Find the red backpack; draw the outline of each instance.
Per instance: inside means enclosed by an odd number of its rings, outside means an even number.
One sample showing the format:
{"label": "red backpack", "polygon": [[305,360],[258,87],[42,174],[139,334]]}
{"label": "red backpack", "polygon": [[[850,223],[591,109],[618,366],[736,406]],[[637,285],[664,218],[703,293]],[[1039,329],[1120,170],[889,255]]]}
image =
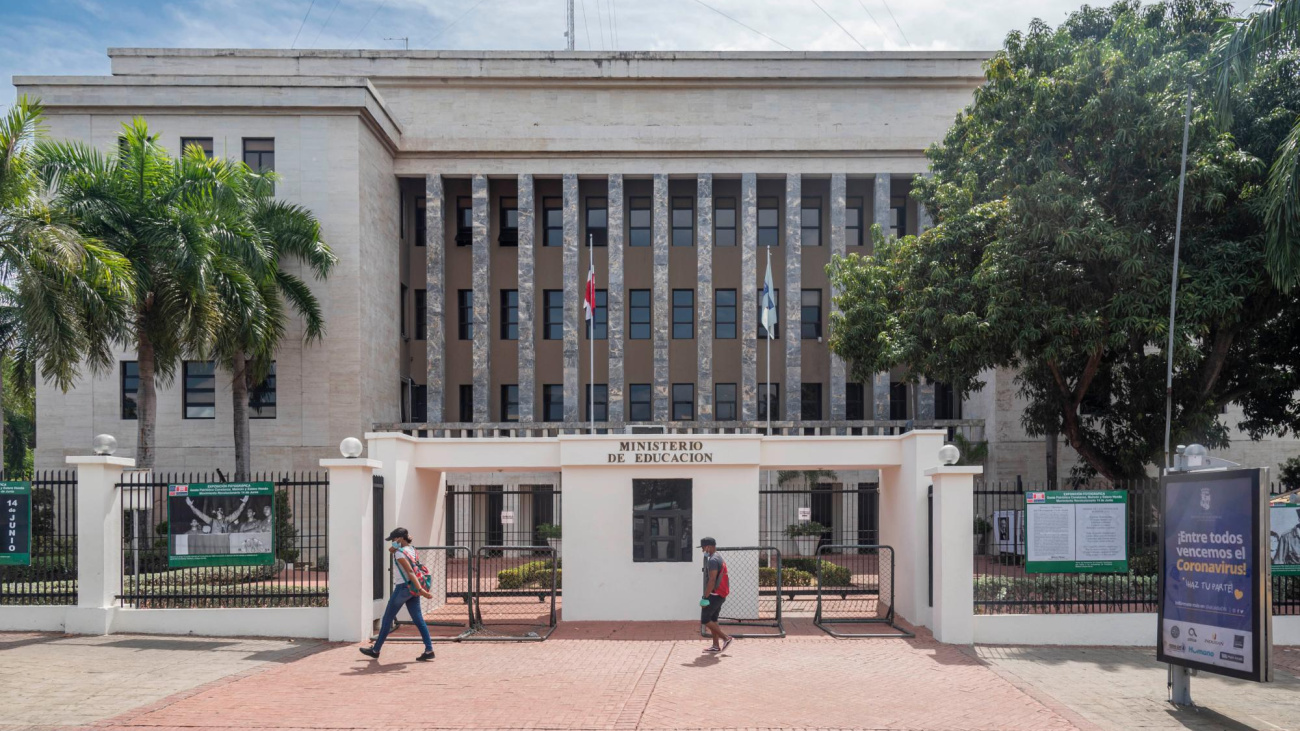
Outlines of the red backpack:
{"label": "red backpack", "polygon": [[726,598],[729,594],[729,581],[727,565],[724,559],[722,562],[722,567],[719,573],[718,584],[714,592],[721,598]]}

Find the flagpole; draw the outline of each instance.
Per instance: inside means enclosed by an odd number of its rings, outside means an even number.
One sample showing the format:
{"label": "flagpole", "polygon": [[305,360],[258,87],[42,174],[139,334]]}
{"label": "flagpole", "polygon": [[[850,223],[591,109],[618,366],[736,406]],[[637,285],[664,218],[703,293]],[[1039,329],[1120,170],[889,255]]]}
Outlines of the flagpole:
{"label": "flagpole", "polygon": [[[770,321],[765,328],[765,333],[767,342],[766,347],[766,372],[765,376],[766,384],[765,391],[767,422],[767,435],[772,437],[771,423],[772,411],[770,369],[770,349],[772,337],[771,326]],[[770,259],[771,247],[767,246],[767,272],[770,273]],[[764,311],[766,311],[766,300],[763,304]],[[765,275],[765,286],[766,284],[766,273]]]}
{"label": "flagpole", "polygon": [[594,257],[593,236],[589,231],[589,268],[592,273],[591,278],[591,301],[589,346],[590,366],[589,413],[591,434],[595,435],[594,392],[595,383],[594,358],[595,333],[594,268]]}

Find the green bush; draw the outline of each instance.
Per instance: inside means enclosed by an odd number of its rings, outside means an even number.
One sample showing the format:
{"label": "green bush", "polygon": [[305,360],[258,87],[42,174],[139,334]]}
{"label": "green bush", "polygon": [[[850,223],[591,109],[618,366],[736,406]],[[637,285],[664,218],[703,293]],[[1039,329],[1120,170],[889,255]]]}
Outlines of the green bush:
{"label": "green bush", "polygon": [[[783,567],[781,571],[781,581],[782,587],[806,587],[815,585],[815,576],[807,572],[798,569]],[[769,567],[759,567],[759,587],[776,587],[776,569]]]}
{"label": "green bush", "polygon": [[821,563],[822,586],[849,586],[852,582],[852,574],[851,570],[828,561],[811,558],[792,557],[782,559],[782,569],[795,569],[810,574],[815,580],[818,570],[818,563]]}
{"label": "green bush", "polygon": [[976,576],[974,586],[975,601],[1039,602],[1075,601],[1155,603],[1157,599],[1157,576],[1141,576],[1131,573],[1126,575],[1086,574],[1045,574],[1020,577],[994,576]]}
{"label": "green bush", "polygon": [[[497,573],[498,589],[505,590],[550,589],[550,579],[553,561],[548,560],[530,562],[515,568],[502,570]],[[556,568],[556,587],[560,588],[562,568]]]}
{"label": "green bush", "polygon": [[1158,573],[1159,563],[1159,552],[1157,548],[1153,548],[1136,556],[1129,557],[1129,568],[1130,572],[1138,576],[1154,576]]}

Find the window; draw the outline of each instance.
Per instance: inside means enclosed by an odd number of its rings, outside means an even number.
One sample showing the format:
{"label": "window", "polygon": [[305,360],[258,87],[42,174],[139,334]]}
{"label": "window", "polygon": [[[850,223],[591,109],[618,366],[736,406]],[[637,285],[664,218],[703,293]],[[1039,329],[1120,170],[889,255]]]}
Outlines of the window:
{"label": "window", "polygon": [[192,146],[196,146],[202,149],[206,157],[210,159],[213,157],[213,138],[209,137],[181,137],[180,144],[182,154]]}
{"label": "window", "polygon": [[807,421],[820,421],[822,417],[822,383],[801,383],[801,419]]}
{"label": "window", "polygon": [[275,170],[274,138],[244,138],[243,143],[243,162],[256,172],[267,172]]}
{"label": "window", "polygon": [[519,388],[517,384],[501,385],[500,414],[500,420],[503,422],[515,422],[519,421]]}
{"label": "window", "polygon": [[414,233],[415,239],[414,244],[417,248],[426,246],[427,232],[427,199],[423,197],[416,198],[416,206],[414,224]]}
{"label": "window", "polygon": [[503,197],[499,199],[500,217],[499,245],[503,247],[517,247],[519,226],[518,201],[516,197]]}
{"label": "window", "polygon": [[643,339],[647,340],[651,338],[651,290],[630,290],[628,312],[629,320],[628,335],[629,339]]}
{"label": "window", "polygon": [[184,419],[215,419],[215,361],[186,361],[183,365],[184,386],[183,390],[184,408]]}
{"label": "window", "polygon": [[474,317],[473,306],[473,290],[458,290],[458,339],[463,340],[473,340],[473,321]]}
{"label": "window", "polygon": [[672,338],[677,339],[692,339],[694,335],[694,324],[695,316],[694,299],[695,291],[690,289],[674,289],[672,293]]}
{"label": "window", "polygon": [[891,197],[890,226],[890,233],[897,238],[906,235],[907,219],[906,197]]}
{"label": "window", "polygon": [[758,199],[757,223],[758,227],[758,236],[757,245],[761,247],[774,247],[779,245],[779,206],[778,199],[774,197],[763,197]]}
{"label": "window", "polygon": [[544,290],[543,315],[543,338],[547,340],[563,340],[563,290]]}
{"label": "window", "polygon": [[671,389],[672,403],[672,409],[671,416],[673,421],[689,421],[694,420],[694,384],[688,383],[684,384],[673,384]]}
{"label": "window", "polygon": [[864,384],[860,383],[846,383],[846,419],[852,421],[866,420],[865,397]]}
{"label": "window", "polygon": [[715,290],[715,323],[714,334],[716,339],[735,339],[737,330],[737,311],[736,290],[732,289]]}
{"label": "window", "polygon": [[859,246],[864,245],[863,232],[864,207],[862,198],[848,198],[845,214],[846,228],[846,246]]}
{"label": "window", "polygon": [[408,289],[406,284],[400,285],[399,300],[399,323],[400,333],[402,338],[407,338],[409,332],[407,322],[406,300]]}
{"label": "window", "polygon": [[759,383],[758,388],[758,420],[767,420],[770,407],[772,420],[780,419],[780,385],[776,383]]}
{"label": "window", "polygon": [[518,340],[519,334],[518,291],[513,289],[504,289],[500,291],[501,307],[500,338],[504,340]]}
{"label": "window", "polygon": [[952,385],[941,382],[935,382],[935,419],[961,419],[961,400]]}
{"label": "window", "polygon": [[548,384],[543,386],[543,420],[549,422],[562,422],[564,418],[564,401],[563,386],[556,384]]}
{"label": "window", "polygon": [[411,385],[411,421],[415,423],[427,423],[427,403],[428,393],[426,385]]}
{"label": "window", "polygon": [[601,247],[607,246],[608,240],[608,202],[606,197],[602,196],[587,197],[586,228],[592,246]]}
{"label": "window", "polygon": [[694,549],[691,533],[692,501],[692,481],[688,479],[633,479],[633,562],[690,562],[694,560]]}
{"label": "window", "polygon": [[737,421],[737,388],[735,383],[720,383],[715,385],[715,420],[720,421]]}
{"label": "window", "polygon": [[276,419],[276,363],[272,362],[266,377],[263,381],[249,390],[248,415],[250,419]]}
{"label": "window", "polygon": [[632,197],[629,201],[629,246],[638,247],[646,247],[651,246],[651,223],[652,217],[650,197]]}
{"label": "window", "polygon": [[[757,320],[758,326],[757,337],[761,339],[767,338],[767,331],[762,322],[763,305],[762,300],[762,286],[758,287]],[[772,329],[772,337],[777,340],[780,336],[780,289],[774,289],[772,294],[778,315],[778,320],[774,325]]]}
{"label": "window", "polygon": [[636,422],[647,422],[652,420],[652,392],[650,384],[630,384],[629,389],[629,420]]}
{"label": "window", "polygon": [[694,231],[694,218],[693,199],[689,197],[672,197],[671,216],[672,227],[671,236],[671,245],[689,247],[694,245],[693,235]]}
{"label": "window", "polygon": [[821,198],[814,196],[810,196],[802,198],[801,217],[801,246],[821,246]]}
{"label": "window", "polygon": [[735,246],[737,242],[737,220],[736,199],[731,197],[716,198],[714,215],[715,223],[715,246]]}
{"label": "window", "polygon": [[121,361],[121,396],[120,400],[121,420],[137,420],[137,398],[139,386],[139,370],[137,361]]}
{"label": "window", "polygon": [[468,246],[472,244],[473,238],[473,213],[471,196],[459,196],[457,200],[457,212],[456,217],[457,231],[455,239],[457,246]]}
{"label": "window", "polygon": [[416,340],[426,340],[426,331],[427,291],[424,289],[416,289],[413,291],[414,299],[414,336]]}
{"label": "window", "polygon": [[459,386],[459,421],[465,423],[472,423],[474,420],[474,389],[472,384],[463,384]]}
{"label": "window", "polygon": [[890,387],[890,420],[904,420],[908,419],[908,391],[907,384],[902,382],[891,382]]}
{"label": "window", "polygon": [[822,335],[821,290],[817,289],[803,289],[801,293],[801,339],[820,339]]}
{"label": "window", "polygon": [[584,320],[587,339],[591,341],[593,322],[595,329],[595,339],[603,340],[608,338],[608,305],[607,290],[599,289],[595,291],[595,310],[593,320]]}
{"label": "window", "polygon": [[547,247],[561,247],[563,243],[563,222],[562,199],[553,197],[543,198],[543,210],[544,234],[543,245]]}
{"label": "window", "polygon": [[585,391],[584,406],[587,421],[592,421],[594,412],[594,422],[608,422],[608,384],[595,384],[594,402],[593,399],[593,384],[587,384]]}

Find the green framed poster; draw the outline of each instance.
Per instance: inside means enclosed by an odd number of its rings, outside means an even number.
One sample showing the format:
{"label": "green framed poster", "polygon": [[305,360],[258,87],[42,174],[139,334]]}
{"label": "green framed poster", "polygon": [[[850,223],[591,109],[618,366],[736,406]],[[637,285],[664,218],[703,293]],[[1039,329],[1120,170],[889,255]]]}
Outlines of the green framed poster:
{"label": "green framed poster", "polygon": [[193,483],[168,485],[169,566],[175,568],[209,566],[274,565],[274,487],[272,482],[244,482],[240,483]]}
{"label": "green framed poster", "polygon": [[31,483],[26,481],[0,481],[0,519],[3,523],[0,532],[0,566],[29,566],[31,559],[31,526],[32,522]]}
{"label": "green framed poster", "polygon": [[1300,576],[1300,489],[1274,497],[1270,501],[1269,518],[1269,551],[1272,574],[1280,576]]}
{"label": "green framed poster", "polygon": [[1127,544],[1127,491],[1122,490],[1090,491],[1053,491],[1025,493],[1026,556],[1025,569],[1027,573],[1126,573],[1128,569]]}

